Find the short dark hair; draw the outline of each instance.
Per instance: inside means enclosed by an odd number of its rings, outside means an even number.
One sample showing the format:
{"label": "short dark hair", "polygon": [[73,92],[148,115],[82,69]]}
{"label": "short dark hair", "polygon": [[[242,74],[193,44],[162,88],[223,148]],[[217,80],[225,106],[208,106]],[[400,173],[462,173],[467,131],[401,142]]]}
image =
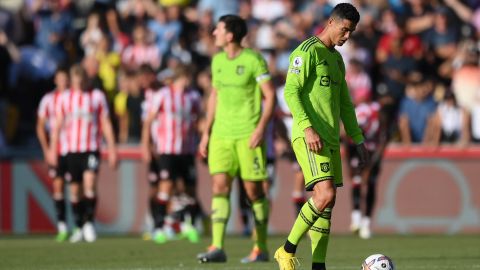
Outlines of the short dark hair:
{"label": "short dark hair", "polygon": [[360,15],[357,10],[352,4],[346,3],[341,3],[336,5],[332,11],[331,16],[329,17],[334,17],[348,20],[357,25],[360,19]]}
{"label": "short dark hair", "polygon": [[238,16],[229,14],[230,15],[225,15],[220,17],[219,22],[224,22],[226,31],[232,33],[233,35],[233,41],[240,44],[242,40],[246,35],[248,30],[247,27],[245,20]]}

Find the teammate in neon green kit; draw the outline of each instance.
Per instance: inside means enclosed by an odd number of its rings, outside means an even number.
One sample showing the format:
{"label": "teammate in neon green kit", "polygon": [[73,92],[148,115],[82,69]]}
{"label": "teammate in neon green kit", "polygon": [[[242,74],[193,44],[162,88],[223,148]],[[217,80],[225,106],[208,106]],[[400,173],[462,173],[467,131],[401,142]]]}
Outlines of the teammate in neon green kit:
{"label": "teammate in neon green kit", "polygon": [[334,47],[343,45],[355,29],[360,17],[355,7],[351,4],[343,3],[335,6],[323,32],[306,40],[293,51],[290,57],[290,64],[286,81],[284,96],[294,118],[294,124],[292,130],[292,142],[295,154],[305,177],[305,186],[307,190],[313,191],[313,195],[304,205],[296,220],[284,246],[277,249],[275,256],[281,270],[287,270],[298,269],[298,260],[294,257],[298,243],[306,232],[310,231],[312,251],[312,270],[326,270],[325,261],[330,229],[330,219],[336,196],[336,187],[342,186],[342,174],[339,144],[339,120],[343,122],[347,133],[358,146],[361,163],[366,163],[368,155],[363,143],[363,137],[362,132],[358,125],[354,109],[345,80],[345,68],[342,57]]}
{"label": "teammate in neon green kit", "polygon": [[[232,178],[240,173],[248,197],[251,203],[255,221],[256,238],[254,247],[250,255],[242,260],[243,263],[265,261],[269,259],[266,242],[267,234],[267,224],[269,213],[269,205],[262,187],[262,182],[267,180],[265,147],[263,143],[263,139],[267,124],[272,115],[275,101],[275,94],[266,63],[260,54],[241,46],[241,41],[247,33],[246,21],[235,15],[225,15],[220,18],[213,33],[215,37],[215,45],[224,50],[214,56],[212,62],[212,80],[213,88],[208,99],[206,125],[199,147],[200,154],[205,157],[208,149],[208,158],[209,170],[212,177],[212,243],[207,252],[198,254],[197,258],[201,263],[212,262],[225,262],[227,258],[224,249],[224,241],[225,231],[230,212],[230,205],[229,196],[231,189]],[[264,98],[262,107],[262,94]]]}

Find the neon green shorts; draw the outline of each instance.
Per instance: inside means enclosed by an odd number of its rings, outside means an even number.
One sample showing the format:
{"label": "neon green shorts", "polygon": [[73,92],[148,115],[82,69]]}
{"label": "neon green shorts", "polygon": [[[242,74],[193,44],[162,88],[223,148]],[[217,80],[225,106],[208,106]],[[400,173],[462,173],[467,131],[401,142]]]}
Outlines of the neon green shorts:
{"label": "neon green shorts", "polygon": [[305,181],[305,186],[307,191],[311,191],[316,183],[321,181],[328,180],[333,178],[334,184],[338,187],[343,185],[342,171],[340,151],[339,149],[335,150],[324,145],[320,154],[315,154],[309,150],[304,138],[296,138],[292,144],[296,157],[304,175]]}
{"label": "neon green shorts", "polygon": [[209,170],[210,174],[226,173],[232,178],[238,175],[240,171],[240,177],[244,180],[261,181],[267,179],[266,162],[266,150],[265,145],[260,146],[250,150],[249,143],[249,138],[239,139],[211,138],[209,143],[208,158]]}

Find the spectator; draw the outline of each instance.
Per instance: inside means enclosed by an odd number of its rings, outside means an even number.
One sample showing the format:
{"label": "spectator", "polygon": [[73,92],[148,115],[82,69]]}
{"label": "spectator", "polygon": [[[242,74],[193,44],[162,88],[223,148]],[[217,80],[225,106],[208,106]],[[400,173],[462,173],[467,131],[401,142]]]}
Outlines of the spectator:
{"label": "spectator", "polygon": [[115,95],[117,76],[117,70],[120,65],[120,55],[116,52],[111,50],[110,42],[109,37],[103,36],[98,45],[98,48],[95,54],[97,60],[99,65],[98,70],[98,76],[101,80],[103,84],[103,89],[105,90],[109,103],[111,104]]}
{"label": "spectator", "polygon": [[176,12],[173,10],[178,8],[174,6],[167,8],[167,10],[161,7],[157,7],[153,13],[153,19],[149,20],[147,26],[150,31],[155,35],[154,39],[156,45],[160,51],[161,55],[164,56],[168,53],[173,44],[178,40],[180,33],[182,29],[182,26],[179,20],[172,15]]}
{"label": "spectator", "polygon": [[371,96],[372,89],[371,88],[371,79],[365,71],[363,67],[361,62],[356,59],[351,59],[346,72],[346,81],[354,104],[360,104],[360,99],[366,95]]}
{"label": "spectator", "polygon": [[428,143],[431,138],[430,138],[432,126],[432,118],[436,109],[436,104],[431,94],[433,90],[434,84],[431,78],[426,77],[422,75],[418,75],[421,76],[420,80],[409,84],[407,87],[406,95],[402,100],[400,106],[399,128],[402,142],[407,145],[414,143]]}
{"label": "spectator", "polygon": [[98,89],[103,90],[103,84],[102,80],[99,76],[99,63],[95,56],[91,55],[93,56],[88,56],[82,59],[82,66],[86,73],[86,79],[87,87],[90,89]]}
{"label": "spectator", "polygon": [[58,63],[64,63],[67,59],[67,55],[65,43],[71,31],[72,16],[61,6],[60,1],[46,0],[36,2],[37,6],[34,6],[36,31],[35,42],[36,46],[44,51]]}
{"label": "spectator", "polygon": [[115,52],[120,53],[129,45],[130,39],[129,35],[122,31],[120,27],[119,18],[116,10],[114,9],[109,9],[106,13],[106,18],[107,26],[109,34],[112,39],[112,47]]}
{"label": "spectator", "polygon": [[476,101],[473,106],[472,111],[471,123],[472,127],[472,141],[476,143],[480,143],[480,91],[477,90],[477,96]]}
{"label": "spectator", "polygon": [[137,25],[133,31],[133,44],[127,47],[122,54],[122,62],[125,67],[130,70],[136,69],[143,64],[147,64],[151,66],[155,70],[159,68],[161,63],[161,56],[159,48],[149,42],[148,33],[147,29],[142,25]]}
{"label": "spectator", "polygon": [[433,121],[433,142],[435,145],[441,143],[458,143],[465,146],[470,140],[470,120],[468,112],[457,104],[455,96],[452,91],[447,91],[442,102],[439,103]]}
{"label": "spectator", "polygon": [[117,94],[114,99],[114,110],[116,118],[116,121],[118,124],[117,132],[118,142],[122,144],[128,142],[128,131],[129,133],[128,122],[127,99],[131,88],[133,88],[135,83],[135,76],[133,72],[119,72],[119,90]]}
{"label": "spectator", "polygon": [[408,33],[418,34],[423,32],[428,29],[433,25],[434,17],[434,11],[429,1],[417,0],[408,0],[406,4],[406,10],[404,15],[407,19],[406,29]]}
{"label": "spectator", "polygon": [[450,64],[448,61],[454,56],[457,50],[457,45],[459,38],[458,27],[452,26],[450,17],[448,9],[444,7],[439,7],[436,11],[434,18],[434,22],[433,27],[427,30],[422,39],[426,47],[426,51],[431,53],[431,62],[438,70],[436,71],[441,77],[446,79],[451,77],[451,73],[445,72],[445,68],[442,69],[442,65],[446,62]]}
{"label": "spectator", "polygon": [[138,144],[141,138],[142,118],[142,104],[144,100],[144,96],[142,90],[139,85],[140,77],[143,75],[137,72],[135,78],[135,82],[131,83],[131,87],[129,90],[126,102],[126,109],[128,117],[128,143]]}
{"label": "spectator", "polygon": [[80,37],[80,42],[85,55],[90,55],[94,54],[97,50],[97,48],[103,37],[103,33],[100,24],[100,19],[98,13],[93,13],[88,16],[86,29],[83,31]]}

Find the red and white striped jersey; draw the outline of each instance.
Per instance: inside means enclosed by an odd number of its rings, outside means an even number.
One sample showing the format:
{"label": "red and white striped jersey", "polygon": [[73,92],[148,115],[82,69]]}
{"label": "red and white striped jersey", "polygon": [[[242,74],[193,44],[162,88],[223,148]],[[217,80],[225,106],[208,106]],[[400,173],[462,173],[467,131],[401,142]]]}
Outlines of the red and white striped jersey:
{"label": "red and white striped jersey", "polygon": [[[45,128],[50,132],[55,125],[57,117],[56,110],[58,103],[63,92],[55,90],[45,94],[42,98],[39,105],[37,112],[37,116],[40,118],[44,118],[47,120]],[[66,140],[66,135],[65,131],[62,127],[60,130],[58,144],[57,149],[59,155],[67,155],[68,151]]]}
{"label": "red and white striped jersey", "polygon": [[171,87],[164,87],[154,94],[151,111],[157,114],[158,125],[153,140],[156,146],[156,150],[158,154],[196,154],[196,122],[199,117],[201,104],[201,98],[198,92],[194,90],[176,91]]}
{"label": "red and white striped jersey", "polygon": [[102,118],[109,117],[109,111],[105,95],[102,91],[96,89],[89,91],[69,90],[62,94],[57,111],[64,119],[63,124],[66,131],[68,150],[71,153],[78,153],[99,151],[102,139],[101,124]]}
{"label": "red and white striped jersey", "polygon": [[371,80],[369,76],[366,72],[355,73],[347,71],[345,78],[349,89],[352,100],[354,104],[359,104],[363,100],[367,98],[371,97],[372,87]]}
{"label": "red and white striped jersey", "polygon": [[370,150],[375,150],[378,144],[380,136],[380,104],[376,102],[372,102],[368,103],[362,103],[357,105],[355,109],[358,123],[363,132],[365,139],[365,146]]}

